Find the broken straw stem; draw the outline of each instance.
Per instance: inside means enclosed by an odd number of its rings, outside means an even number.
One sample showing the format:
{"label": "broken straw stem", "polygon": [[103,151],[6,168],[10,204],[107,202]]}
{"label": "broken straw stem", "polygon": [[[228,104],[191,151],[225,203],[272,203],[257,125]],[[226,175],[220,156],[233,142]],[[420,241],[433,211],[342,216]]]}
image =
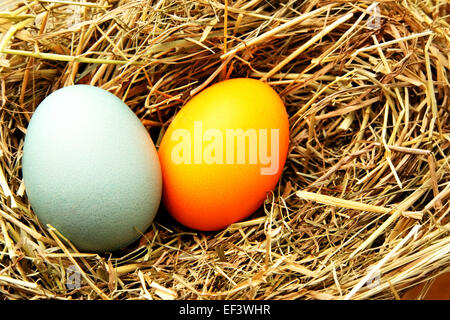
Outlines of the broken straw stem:
{"label": "broken straw stem", "polygon": [[49,3],[65,5],[75,5],[93,8],[96,8],[107,9],[111,7],[111,5],[102,5],[94,3],[84,2],[69,1],[59,0],[36,0],[40,3]]}
{"label": "broken straw stem", "polygon": [[[376,213],[385,214],[390,214],[396,209],[392,208],[392,209],[380,206],[374,205],[366,204],[356,201],[342,199],[335,197],[304,191],[297,191],[296,194],[299,198],[306,200],[314,201],[322,204],[334,206],[344,208]],[[419,219],[422,217],[422,212],[404,212],[403,214],[408,217]]]}
{"label": "broken straw stem", "polygon": [[351,12],[341,17],[334,22],[323,29],[308,41],[297,49],[271,70],[260,79],[263,81],[265,81],[281,69],[287,64],[308,48],[314,43],[321,39],[330,32],[343,23],[353,17],[353,13]]}
{"label": "broken straw stem", "polygon": [[5,49],[0,52],[2,53],[16,55],[27,56],[36,58],[40,59],[44,59],[60,61],[75,62],[87,63],[106,64],[113,64],[122,65],[129,64],[144,65],[147,63],[136,61],[110,60],[107,59],[91,58],[76,56],[71,56],[58,54],[48,53],[32,52],[10,49]]}
{"label": "broken straw stem", "polygon": [[302,15],[275,28],[255,38],[248,41],[243,42],[233,49],[221,55],[222,60],[246,48],[256,44],[262,41],[267,38],[268,38],[305,20],[332,8],[332,6],[328,5]]}
{"label": "broken straw stem", "polygon": [[393,249],[370,270],[361,280],[347,295],[343,300],[348,300],[358,291],[371,279],[372,279],[374,274],[381,268],[384,263],[394,255],[412,236],[416,235],[421,226],[418,224],[413,227],[406,237],[401,240]]}
{"label": "broken straw stem", "polygon": [[400,42],[416,38],[429,35],[433,33],[433,31],[432,30],[428,30],[423,32],[406,36],[402,38],[397,39],[366,47],[356,50],[352,55],[352,56],[356,56],[361,52],[365,51],[369,51],[373,49],[385,47]]}

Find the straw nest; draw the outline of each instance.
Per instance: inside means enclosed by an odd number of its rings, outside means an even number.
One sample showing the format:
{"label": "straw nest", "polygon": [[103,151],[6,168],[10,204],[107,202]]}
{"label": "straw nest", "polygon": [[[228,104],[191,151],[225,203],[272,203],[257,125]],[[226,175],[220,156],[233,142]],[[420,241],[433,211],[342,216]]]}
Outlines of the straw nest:
{"label": "straw nest", "polygon": [[[114,1],[2,0],[0,16],[0,101],[1,105],[0,236],[0,297],[7,299],[389,299],[400,298],[405,290],[449,270],[450,250],[449,224],[450,172],[449,82],[450,64],[449,4],[445,1],[291,1],[211,1]],[[283,98],[290,118],[291,146],[282,177],[263,207],[246,220],[218,232],[199,232],[188,229],[171,220],[162,207],[154,223],[140,240],[122,251],[111,254],[84,253],[63,244],[57,231],[40,225],[28,202],[21,174],[21,160],[24,136],[32,113],[44,98],[58,88],[77,83],[97,85],[121,97],[141,120],[157,145],[174,115],[191,96],[214,82],[234,77],[250,77],[267,81]],[[80,275],[79,287],[67,286],[70,272]]]}

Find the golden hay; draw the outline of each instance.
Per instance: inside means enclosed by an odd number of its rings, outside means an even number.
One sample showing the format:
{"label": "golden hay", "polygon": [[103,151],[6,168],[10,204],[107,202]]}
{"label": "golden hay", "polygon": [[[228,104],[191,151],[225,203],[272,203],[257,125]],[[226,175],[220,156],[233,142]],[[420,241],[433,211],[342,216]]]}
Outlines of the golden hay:
{"label": "golden hay", "polygon": [[[450,196],[450,123],[449,119],[450,27],[449,23],[450,5],[445,1],[292,1],[221,1],[212,0],[190,1],[115,1],[5,0],[0,6],[0,148],[0,297],[6,299],[399,299],[407,288],[450,270],[449,202]],[[112,255],[83,253],[64,245],[57,231],[41,226],[28,203],[21,175],[21,160],[24,135],[32,113],[43,98],[58,88],[76,83],[90,84],[104,88],[122,98],[143,122],[157,145],[176,111],[193,95],[214,82],[234,77],[251,77],[267,81],[284,99],[291,123],[291,146],[282,179],[263,207],[248,219],[219,232],[200,232],[189,230],[173,221],[162,208],[151,227],[138,243]],[[80,274],[80,287],[67,287],[68,274],[74,270]]]}

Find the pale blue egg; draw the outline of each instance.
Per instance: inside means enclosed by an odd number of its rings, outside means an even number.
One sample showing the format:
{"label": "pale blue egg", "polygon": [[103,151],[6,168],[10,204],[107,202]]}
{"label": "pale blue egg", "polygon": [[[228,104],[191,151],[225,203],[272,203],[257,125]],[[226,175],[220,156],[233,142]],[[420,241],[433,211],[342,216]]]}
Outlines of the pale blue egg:
{"label": "pale blue egg", "polygon": [[152,223],[160,204],[162,187],[160,163],[155,147],[147,131],[135,114],[126,104],[112,93],[97,87],[86,85],[74,85],[57,90],[44,99],[34,113],[28,126],[25,138],[22,163],[23,175],[27,195],[32,208],[39,220],[45,226],[49,223],[65,236],[81,251],[100,252],[111,252],[125,247],[139,238]]}

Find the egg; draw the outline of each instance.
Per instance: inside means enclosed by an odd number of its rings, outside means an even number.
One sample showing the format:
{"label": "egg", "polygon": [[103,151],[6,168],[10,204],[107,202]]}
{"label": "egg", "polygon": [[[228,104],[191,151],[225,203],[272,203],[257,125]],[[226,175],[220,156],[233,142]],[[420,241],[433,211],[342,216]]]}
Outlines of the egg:
{"label": "egg", "polygon": [[40,104],[32,116],[27,129],[23,149],[22,170],[25,187],[29,202],[39,221],[46,227],[48,223],[55,228],[81,251],[94,252],[111,252],[125,247],[139,238],[152,223],[160,204],[162,188],[161,171],[157,151],[147,131],[133,111],[120,99],[110,92],[94,86],[86,85],[74,85],[57,90],[46,97]]}
{"label": "egg", "polygon": [[246,78],[237,78],[219,82],[205,89],[195,96],[181,108],[168,127],[161,141],[158,152],[163,176],[163,203],[168,212],[180,223],[190,228],[205,231],[221,230],[231,224],[246,219],[259,208],[276,185],[281,175],[286,160],[289,143],[289,127],[288,116],[283,102],[275,90],[262,81]]}

